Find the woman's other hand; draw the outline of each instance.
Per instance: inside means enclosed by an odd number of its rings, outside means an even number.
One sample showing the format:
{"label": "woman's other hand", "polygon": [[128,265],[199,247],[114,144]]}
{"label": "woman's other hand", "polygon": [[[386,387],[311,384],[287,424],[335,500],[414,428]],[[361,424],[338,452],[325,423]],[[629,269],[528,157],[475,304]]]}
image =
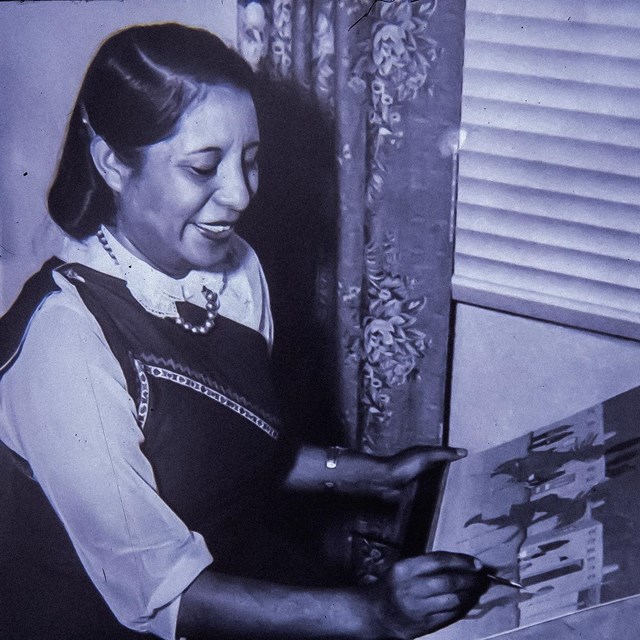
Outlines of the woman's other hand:
{"label": "woman's other hand", "polygon": [[429,470],[439,463],[455,461],[467,455],[466,450],[448,447],[434,446],[416,446],[389,457],[380,457],[349,450],[323,449],[304,445],[300,450],[296,462],[285,483],[288,488],[296,490],[319,491],[327,488],[345,494],[374,497],[389,501],[398,500],[401,496],[403,488],[413,480]]}
{"label": "woman's other hand", "polygon": [[371,463],[371,476],[360,479],[360,488],[366,493],[387,500],[395,500],[400,498],[403,489],[406,485],[434,467],[437,463],[448,462],[453,462],[467,456],[467,451],[463,449],[439,446],[416,446],[389,457],[379,457],[369,456]]}
{"label": "woman's other hand", "polygon": [[400,561],[393,565],[388,573],[370,588],[371,616],[372,630],[368,637],[407,639],[430,633],[450,624],[463,617],[476,603],[490,585],[486,570],[479,561],[468,555],[443,552],[436,552]]}

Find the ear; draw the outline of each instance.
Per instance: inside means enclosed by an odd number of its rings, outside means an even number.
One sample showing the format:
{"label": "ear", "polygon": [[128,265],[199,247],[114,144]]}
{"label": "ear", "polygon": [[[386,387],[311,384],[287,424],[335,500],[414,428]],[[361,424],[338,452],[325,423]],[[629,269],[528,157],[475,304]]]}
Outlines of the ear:
{"label": "ear", "polygon": [[97,170],[111,189],[117,193],[121,193],[124,186],[132,170],[127,164],[122,161],[105,141],[102,137],[96,135],[92,140],[90,146],[90,151]]}

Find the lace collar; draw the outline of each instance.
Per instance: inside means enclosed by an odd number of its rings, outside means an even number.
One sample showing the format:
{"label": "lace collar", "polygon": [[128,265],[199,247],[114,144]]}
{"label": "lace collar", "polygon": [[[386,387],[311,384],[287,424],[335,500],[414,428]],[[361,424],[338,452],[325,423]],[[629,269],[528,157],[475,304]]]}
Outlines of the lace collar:
{"label": "lace collar", "polygon": [[227,270],[233,269],[235,256],[233,250],[230,251],[230,259],[224,264],[220,265],[220,270],[216,272],[206,272],[192,271],[181,279],[175,279],[159,271],[134,255],[126,248],[103,226],[101,230],[108,243],[109,249],[105,251],[121,276],[126,281],[127,287],[135,299],[149,312],[160,317],[178,317],[176,302],[187,301],[204,307],[205,301],[202,291],[203,284],[222,295],[227,283]]}
{"label": "lace collar", "polygon": [[63,258],[70,262],[79,262],[125,281],[132,296],[150,313],[156,316],[173,318],[178,317],[176,302],[187,301],[204,308],[205,301],[202,291],[203,285],[220,294],[221,313],[250,326],[256,324],[247,317],[256,316],[256,305],[260,305],[262,301],[256,300],[256,277],[250,272],[256,269],[247,269],[247,263],[258,260],[248,244],[237,236],[233,237],[228,260],[214,272],[193,271],[183,278],[175,279],[159,271],[130,252],[103,226],[102,230],[119,264],[114,261],[94,235],[83,242],[67,241]]}

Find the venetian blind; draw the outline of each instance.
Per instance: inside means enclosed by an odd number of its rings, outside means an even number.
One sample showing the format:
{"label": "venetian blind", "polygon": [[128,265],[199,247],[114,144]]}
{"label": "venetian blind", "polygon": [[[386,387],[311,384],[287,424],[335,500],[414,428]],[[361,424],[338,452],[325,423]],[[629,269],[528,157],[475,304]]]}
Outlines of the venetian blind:
{"label": "venetian blind", "polygon": [[640,340],[640,4],[635,0],[467,0],[467,13],[461,138],[465,138],[460,152],[453,295],[456,300]]}

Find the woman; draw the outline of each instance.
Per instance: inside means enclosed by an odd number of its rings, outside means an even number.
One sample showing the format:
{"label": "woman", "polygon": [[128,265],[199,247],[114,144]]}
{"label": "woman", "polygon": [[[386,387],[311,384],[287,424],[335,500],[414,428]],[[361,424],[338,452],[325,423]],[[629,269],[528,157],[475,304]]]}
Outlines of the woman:
{"label": "woman", "polygon": [[1,626],[3,638],[38,639],[163,637],[342,637],[365,638],[413,637],[452,622],[469,609],[488,583],[483,568],[468,556],[440,553],[401,561],[375,586],[365,589],[314,588],[323,565],[304,562],[302,554],[289,554],[288,532],[277,516],[281,490],[334,490],[393,498],[401,487],[435,461],[455,461],[463,452],[445,448],[420,448],[384,460],[346,451],[297,446],[280,419],[270,379],[268,358],[272,332],[267,288],[257,256],[233,229],[258,188],[259,134],[252,94],[254,77],[245,62],[210,33],[173,24],[129,28],[107,39],[90,65],[72,114],[58,171],[49,195],[50,216],[74,239],[64,260],[52,259],[28,284],[3,322],[4,349],[0,387],[0,435],[11,463],[11,491],[6,497],[1,566]]}

